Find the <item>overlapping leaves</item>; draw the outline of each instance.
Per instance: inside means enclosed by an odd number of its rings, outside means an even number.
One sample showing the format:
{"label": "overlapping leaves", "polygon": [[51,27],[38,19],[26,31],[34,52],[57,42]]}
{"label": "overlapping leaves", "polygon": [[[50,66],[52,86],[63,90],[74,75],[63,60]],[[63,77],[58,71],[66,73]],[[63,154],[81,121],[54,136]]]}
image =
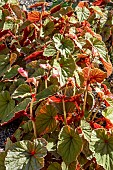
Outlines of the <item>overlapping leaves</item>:
{"label": "overlapping leaves", "polygon": [[16,143],[12,145],[12,147],[8,150],[7,155],[5,159],[5,163],[6,169],[12,170],[14,169],[16,170],[21,169],[25,170],[29,169],[30,170],[34,170],[41,169],[44,165],[44,157],[45,157],[47,152],[46,147],[46,141],[42,138],[38,138],[40,139],[35,139],[33,142],[26,140],[21,141],[17,142]]}

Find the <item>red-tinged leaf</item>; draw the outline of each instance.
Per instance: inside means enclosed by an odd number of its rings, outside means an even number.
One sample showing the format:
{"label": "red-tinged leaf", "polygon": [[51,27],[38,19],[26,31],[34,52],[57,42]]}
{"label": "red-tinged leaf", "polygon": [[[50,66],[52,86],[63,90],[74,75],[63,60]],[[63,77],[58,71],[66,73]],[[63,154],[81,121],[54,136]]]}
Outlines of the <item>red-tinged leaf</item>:
{"label": "red-tinged leaf", "polygon": [[40,14],[41,16],[40,12],[36,11],[31,11],[33,12],[28,12],[28,20],[32,22],[38,22],[40,19]]}
{"label": "red-tinged leaf", "polygon": [[35,8],[40,6],[44,6],[42,5],[47,6],[50,4],[46,2],[38,2],[34,4],[29,7],[30,8]]}
{"label": "red-tinged leaf", "polygon": [[58,103],[63,101],[62,100],[60,97],[52,96],[50,98],[49,96],[49,101],[52,102]]}
{"label": "red-tinged leaf", "polygon": [[88,55],[84,53],[80,54],[77,54],[77,57],[80,58],[84,58],[88,57]]}
{"label": "red-tinged leaf", "polygon": [[87,7],[88,5],[88,3],[84,1],[83,2],[79,2],[78,7],[83,8],[83,7]]}
{"label": "red-tinged leaf", "polygon": [[42,13],[42,19],[44,19],[50,15],[50,12],[44,11]]}
{"label": "red-tinged leaf", "polygon": [[0,38],[5,35],[10,33],[9,32],[8,30],[2,30],[4,31],[0,31]]}
{"label": "red-tinged leaf", "polygon": [[4,50],[6,47],[6,45],[5,44],[1,44],[0,47],[0,51]]}
{"label": "red-tinged leaf", "polygon": [[51,15],[52,14],[60,10],[61,8],[61,4],[57,5],[50,10]]}
{"label": "red-tinged leaf", "polygon": [[54,131],[54,130],[56,126],[56,120],[55,118],[57,114],[57,111],[54,106],[50,105],[45,105],[45,103],[42,107],[42,105],[37,108],[36,113],[36,123],[37,133],[39,134],[43,134]]}
{"label": "red-tinged leaf", "polygon": [[90,121],[90,126],[94,129],[104,128],[101,126],[101,125],[96,123],[92,121]]}
{"label": "red-tinged leaf", "polygon": [[107,77],[108,77],[112,74],[113,68],[112,69],[112,64],[109,60],[109,62],[107,62],[101,58],[100,59],[101,61],[104,66],[105,70],[106,68],[107,73]]}
{"label": "red-tinged leaf", "polygon": [[[9,122],[10,122],[19,117],[26,114],[23,114],[26,112],[23,112],[27,107],[29,103],[31,100],[30,98],[25,98],[24,100],[17,105],[10,111],[6,112],[7,114],[2,120],[2,121],[1,125],[6,124]],[[6,107],[5,111],[7,109]]]}
{"label": "red-tinged leaf", "polygon": [[104,5],[108,2],[111,2],[109,0],[105,1],[107,0],[97,0],[92,4],[95,6],[100,6]]}
{"label": "red-tinged leaf", "polygon": [[106,77],[106,73],[101,70],[97,68],[91,69],[87,67],[86,66],[83,70],[84,80],[89,82],[90,83],[95,83],[96,82],[101,83]]}
{"label": "red-tinged leaf", "polygon": [[38,56],[43,55],[43,51],[36,51],[34,52],[28,56],[27,57],[26,56],[24,60],[31,60],[29,59],[33,60],[31,59],[36,59]]}

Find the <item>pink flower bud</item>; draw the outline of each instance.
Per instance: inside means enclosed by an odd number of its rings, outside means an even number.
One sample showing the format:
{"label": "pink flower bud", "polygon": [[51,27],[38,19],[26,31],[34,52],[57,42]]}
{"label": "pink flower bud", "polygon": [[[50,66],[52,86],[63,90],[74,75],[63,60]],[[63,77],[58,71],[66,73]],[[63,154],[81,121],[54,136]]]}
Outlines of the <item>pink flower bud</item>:
{"label": "pink flower bud", "polygon": [[18,68],[18,72],[22,75],[21,76],[28,78],[28,72],[27,72],[21,67],[22,68]]}

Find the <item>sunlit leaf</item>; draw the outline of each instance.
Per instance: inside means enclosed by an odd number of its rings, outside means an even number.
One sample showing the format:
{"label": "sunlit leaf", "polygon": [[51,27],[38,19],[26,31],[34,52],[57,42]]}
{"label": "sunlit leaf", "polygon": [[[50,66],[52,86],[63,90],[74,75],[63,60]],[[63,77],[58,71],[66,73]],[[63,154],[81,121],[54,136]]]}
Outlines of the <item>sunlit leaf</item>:
{"label": "sunlit leaf", "polygon": [[28,12],[28,20],[32,22],[38,22],[40,19],[40,14],[41,16],[40,12],[36,11],[31,11],[33,12]]}
{"label": "sunlit leaf", "polygon": [[69,77],[72,77],[74,73],[75,67],[74,59],[72,57],[66,58],[62,56],[61,60],[58,62],[55,58],[53,65],[53,70],[52,71],[53,75],[59,75],[59,79],[61,86],[65,85],[66,81]]}
{"label": "sunlit leaf", "polygon": [[56,50],[54,45],[53,44],[49,44],[44,50],[43,55],[49,57],[50,56],[54,56],[56,54]]}
{"label": "sunlit leaf", "polygon": [[84,120],[81,120],[81,126],[82,132],[84,136],[84,138],[88,141],[90,141],[91,135],[92,130],[89,123]]}
{"label": "sunlit leaf", "polygon": [[82,140],[76,131],[69,126],[64,126],[61,130],[59,136],[58,148],[58,152],[62,158],[64,162],[68,165],[74,161],[76,160],[76,158],[81,151],[82,147]]}
{"label": "sunlit leaf", "polygon": [[10,29],[11,31],[14,27],[14,21],[12,20],[8,20],[6,21],[5,21],[3,29],[4,30]]}
{"label": "sunlit leaf", "polygon": [[74,49],[74,43],[71,39],[67,38],[63,38],[65,37],[61,34],[55,34],[53,37],[53,38],[55,45],[56,49],[60,51],[62,55],[66,56],[67,55],[72,53]]}
{"label": "sunlit leaf", "polygon": [[100,40],[97,38],[92,38],[91,41],[92,45],[95,49],[96,50],[97,50],[98,55],[106,61],[108,61],[107,50],[104,42]]}
{"label": "sunlit leaf", "polygon": [[82,8],[78,6],[76,8],[77,17],[81,23],[83,20],[87,20],[90,14],[90,10],[89,12],[88,8],[84,7]]}
{"label": "sunlit leaf", "polygon": [[90,143],[89,142],[89,147],[94,154],[95,157],[98,164],[105,168],[105,170],[111,170],[113,167],[113,135],[111,131],[111,134],[104,129],[99,129],[97,130],[93,130]]}
{"label": "sunlit leaf", "polygon": [[106,68],[107,73],[107,77],[108,77],[112,74],[113,68],[112,69],[112,64],[109,60],[109,62],[107,62],[101,58],[100,61],[101,59],[102,65],[103,63],[105,70]]}
{"label": "sunlit leaf", "polygon": [[57,113],[56,108],[51,105],[45,105],[40,108],[42,109],[38,109],[37,107],[36,114],[36,125],[38,134],[43,133],[51,132],[55,129],[56,125],[56,122],[55,117]]}
{"label": "sunlit leaf", "polygon": [[43,166],[44,168],[44,157],[45,157],[47,152],[46,147],[46,141],[42,138],[38,138],[33,141],[33,142],[26,140],[21,141],[14,143],[10,149],[8,150],[7,155],[5,159],[5,165],[7,170],[9,169],[12,170],[14,169],[17,170],[21,169],[26,170],[40,170]]}
{"label": "sunlit leaf", "polygon": [[112,124],[113,122],[113,107],[110,106],[108,107],[102,111],[102,114],[103,116],[111,121]]}
{"label": "sunlit leaf", "polygon": [[83,70],[84,78],[85,81],[89,81],[91,83],[95,83],[96,82],[101,83],[106,77],[106,73],[99,69],[98,68],[90,69],[87,67],[86,66]]}

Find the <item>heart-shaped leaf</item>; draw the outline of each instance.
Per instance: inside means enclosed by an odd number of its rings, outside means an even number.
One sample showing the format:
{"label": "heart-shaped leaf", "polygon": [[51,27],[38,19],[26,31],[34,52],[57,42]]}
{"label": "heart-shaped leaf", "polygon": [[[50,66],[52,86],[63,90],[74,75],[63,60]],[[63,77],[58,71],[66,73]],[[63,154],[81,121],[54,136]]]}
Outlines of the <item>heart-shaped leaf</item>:
{"label": "heart-shaped leaf", "polygon": [[12,100],[8,91],[2,91],[0,94],[0,118],[1,122],[4,122],[4,120],[10,112],[14,109],[15,105],[15,101],[13,99]]}
{"label": "heart-shaped leaf", "polygon": [[43,55],[49,57],[50,56],[54,56],[56,54],[56,50],[54,44],[49,44],[44,50]]}
{"label": "heart-shaped leaf", "polygon": [[61,60],[58,62],[55,58],[53,65],[53,71],[52,69],[53,75],[59,75],[59,79],[61,86],[65,85],[66,81],[68,78],[73,76],[75,68],[75,63],[73,58],[71,57],[66,58],[62,56]]}
{"label": "heart-shaped leaf", "polygon": [[5,123],[9,121],[14,118],[16,118],[16,115],[17,113],[22,111],[25,110],[31,100],[30,98],[27,98],[25,99],[17,105],[14,107],[13,106],[13,110],[12,108],[10,112],[7,112],[7,115],[2,117],[2,119],[1,126],[4,122]]}
{"label": "heart-shaped leaf", "polygon": [[93,152],[96,159],[97,163],[105,168],[105,170],[109,170],[113,169],[113,135],[112,131],[111,134],[104,129],[95,129],[97,130],[93,130],[90,143],[89,142],[89,147],[92,152]]}
{"label": "heart-shaped leaf", "polygon": [[78,6],[76,8],[77,17],[81,23],[83,20],[87,20],[90,14],[90,11],[84,6],[83,8]]}
{"label": "heart-shaped leaf", "polygon": [[67,125],[68,126],[64,126],[61,130],[59,135],[58,150],[59,155],[61,156],[64,162],[68,165],[72,162],[75,161],[78,155],[81,151],[82,147],[82,140],[77,132],[69,126]]}
{"label": "heart-shaped leaf", "polygon": [[44,133],[51,132],[55,129],[56,125],[56,122],[55,117],[57,113],[56,108],[51,105],[46,105],[42,106],[39,110],[37,107],[36,114],[36,125],[38,134]]}
{"label": "heart-shaped leaf", "polygon": [[50,34],[51,34],[54,29],[54,22],[50,20],[47,18],[44,22],[43,28],[42,31],[43,35],[42,33],[42,37],[45,36],[49,35]]}
{"label": "heart-shaped leaf", "polygon": [[104,59],[104,60],[108,62],[107,50],[104,42],[100,40],[97,38],[91,38],[90,40],[94,49],[96,50],[100,57]]}
{"label": "heart-shaped leaf", "polygon": [[96,82],[101,83],[106,77],[107,76],[106,73],[99,69],[98,68],[90,69],[87,67],[86,66],[83,70],[84,78],[85,81],[89,81],[91,83],[95,83]]}
{"label": "heart-shaped leaf", "polygon": [[23,98],[31,95],[30,91],[31,93],[30,86],[26,84],[23,84],[19,85],[19,86],[14,92],[12,95],[13,98],[18,98],[19,97]]}
{"label": "heart-shaped leaf", "polygon": [[72,53],[74,49],[74,43],[71,39],[67,38],[63,38],[65,37],[61,34],[55,34],[53,37],[53,38],[55,45],[56,49],[60,51],[62,55],[66,56],[67,55]]}
{"label": "heart-shaped leaf", "polygon": [[10,149],[8,150],[7,155],[5,159],[5,165],[7,170],[20,170],[18,169],[27,170],[40,170],[44,165],[44,158],[46,155],[47,150],[46,149],[46,141],[42,138],[38,138],[40,139],[35,139],[33,142],[26,140],[21,141],[14,143]]}

